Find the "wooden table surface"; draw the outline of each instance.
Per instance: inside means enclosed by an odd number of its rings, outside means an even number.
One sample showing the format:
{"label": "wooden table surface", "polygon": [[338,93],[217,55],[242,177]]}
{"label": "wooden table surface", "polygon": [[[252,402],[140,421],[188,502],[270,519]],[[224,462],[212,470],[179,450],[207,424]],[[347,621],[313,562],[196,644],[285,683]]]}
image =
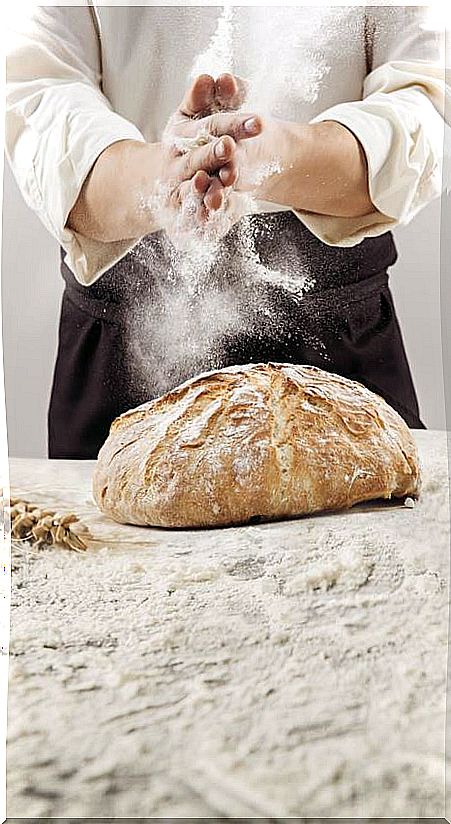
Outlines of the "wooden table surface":
{"label": "wooden table surface", "polygon": [[98,513],[90,495],[91,462],[11,459],[11,492],[40,504],[73,510],[87,523],[95,540],[83,554],[55,548],[36,550],[25,545],[12,547],[13,576],[8,731],[8,817],[251,817],[283,819],[293,817],[430,817],[443,815],[445,695],[448,624],[449,508],[446,433],[417,432],[423,471],[423,493],[413,509],[397,503],[365,505],[346,512],[277,523],[219,530],[171,531],[116,525]]}

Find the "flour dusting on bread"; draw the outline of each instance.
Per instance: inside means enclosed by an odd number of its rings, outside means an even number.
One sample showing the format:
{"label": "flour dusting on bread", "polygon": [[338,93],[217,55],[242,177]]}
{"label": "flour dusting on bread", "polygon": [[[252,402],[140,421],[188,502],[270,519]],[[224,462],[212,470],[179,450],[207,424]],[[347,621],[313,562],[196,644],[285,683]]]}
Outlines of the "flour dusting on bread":
{"label": "flour dusting on bread", "polygon": [[369,499],[412,496],[419,493],[420,473],[415,442],[405,422],[384,400],[356,382],[311,366],[269,363],[230,367],[194,377],[166,394],[119,417],[112,425],[110,434],[99,454],[92,485],[96,502],[105,514],[121,522],[168,527],[201,527],[242,524],[254,519],[268,520],[304,515],[323,510],[339,510]]}

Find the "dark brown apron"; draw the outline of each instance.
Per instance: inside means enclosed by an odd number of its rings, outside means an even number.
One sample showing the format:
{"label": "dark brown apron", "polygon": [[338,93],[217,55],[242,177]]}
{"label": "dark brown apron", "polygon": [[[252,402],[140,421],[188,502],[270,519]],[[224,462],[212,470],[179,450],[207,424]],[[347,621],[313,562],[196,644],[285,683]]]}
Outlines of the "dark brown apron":
{"label": "dark brown apron", "polygon": [[[252,256],[238,224],[221,243],[214,265],[196,288],[191,284],[186,298],[187,282],[170,242],[160,233],[148,236],[90,287],[81,286],[63,261],[62,274],[65,282],[59,330],[59,343],[48,417],[49,458],[95,458],[115,416],[163,393],[194,374],[232,364],[273,361],[313,365],[358,381],[383,397],[412,428],[424,428],[388,282],[388,269],[398,258],[391,232],[368,239],[353,247],[326,246],[290,212],[256,215],[246,219],[252,235]],[[279,276],[262,278],[251,270],[256,260]],[[307,277],[307,288],[300,297],[295,281]],[[283,278],[289,277],[288,289]]]}

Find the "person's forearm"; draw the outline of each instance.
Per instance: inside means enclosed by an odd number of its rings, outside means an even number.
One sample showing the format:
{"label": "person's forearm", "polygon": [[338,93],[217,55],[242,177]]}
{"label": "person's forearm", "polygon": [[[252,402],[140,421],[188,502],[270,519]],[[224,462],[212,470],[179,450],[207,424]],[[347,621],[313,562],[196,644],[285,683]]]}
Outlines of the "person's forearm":
{"label": "person's forearm", "polygon": [[158,216],[151,207],[162,163],[162,145],[157,143],[153,144],[130,140],[123,140],[110,145],[97,159],[85,181],[78,198],[68,217],[67,226],[86,237],[104,242],[109,242],[137,238],[160,228],[157,222]]}
{"label": "person's forearm", "polygon": [[315,124],[281,123],[278,143],[281,153],[282,173],[273,175],[260,188],[258,194],[260,198],[286,206],[296,210],[336,216],[354,217],[368,214],[375,210],[368,191],[368,172],[365,154],[359,142],[348,129],[335,121],[325,121]]}

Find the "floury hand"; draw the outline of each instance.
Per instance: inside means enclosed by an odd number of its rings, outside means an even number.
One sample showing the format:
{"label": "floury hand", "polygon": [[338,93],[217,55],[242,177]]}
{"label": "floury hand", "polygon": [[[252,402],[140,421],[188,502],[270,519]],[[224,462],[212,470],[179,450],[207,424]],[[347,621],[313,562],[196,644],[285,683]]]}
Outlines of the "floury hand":
{"label": "floury hand", "polygon": [[232,112],[243,103],[245,95],[245,82],[229,74],[223,74],[216,81],[208,75],[199,76],[187,92],[179,108],[170,119],[164,133],[163,142],[173,153],[197,170],[191,177],[188,172],[185,179],[172,188],[169,201],[170,211],[166,210],[164,220],[166,231],[176,245],[184,245],[190,233],[195,237],[209,236],[216,238],[225,234],[236,220],[249,211],[248,199],[235,193],[232,188],[237,178],[237,168],[235,160],[236,142],[258,135],[259,125],[257,120],[252,121],[251,128],[246,128],[245,118],[237,114],[231,115],[236,128],[223,138],[233,141],[227,144],[230,154],[222,166],[213,172],[207,167],[199,169],[199,150],[213,145],[219,148],[220,144],[212,128],[206,129],[204,124],[212,124],[211,113],[222,111]]}
{"label": "floury hand", "polygon": [[[162,142],[148,143],[138,140],[119,140],[102,151],[88,173],[67,221],[68,227],[86,237],[105,242],[139,238],[164,227],[171,237],[178,232],[181,223],[198,231],[209,224],[220,237],[241,215],[253,211],[253,198],[272,202],[290,209],[334,216],[351,217],[366,215],[376,210],[370,198],[366,157],[362,146],[352,132],[340,123],[331,120],[315,123],[298,123],[234,111],[234,107],[243,103],[245,86],[231,75],[222,75],[216,82],[209,75],[201,75],[192,85],[180,107],[170,120]],[[199,139],[201,135],[201,145],[191,144],[188,152],[186,140]],[[209,107],[215,109],[213,114],[205,114]],[[227,110],[218,112],[220,105]]]}
{"label": "floury hand", "polygon": [[165,140],[153,143],[127,139],[114,142],[100,153],[86,177],[78,197],[68,216],[67,226],[82,235],[105,243],[138,238],[164,228],[171,238],[177,239],[177,233],[191,231],[198,237],[204,230],[221,236],[243,212],[244,199],[236,195],[231,189],[236,179],[235,155],[238,143],[251,136],[243,129],[240,135],[215,137],[211,134],[199,145],[191,146],[189,151],[177,149],[176,141],[185,135],[178,133],[184,128],[193,126],[201,129],[206,110],[224,106],[229,112],[243,100],[244,84],[230,75],[223,75],[216,81],[204,74],[192,84],[179,108],[170,119],[165,134]]}
{"label": "floury hand", "polygon": [[362,145],[350,129],[333,120],[311,123],[298,122],[242,111],[246,89],[243,81],[229,74],[224,75],[215,82],[206,75],[199,77],[187,95],[177,116],[172,119],[171,127],[180,151],[185,151],[200,142],[204,144],[226,137],[232,138],[236,146],[229,162],[215,172],[225,189],[233,189],[226,209],[231,210],[232,203],[240,205],[242,215],[256,199],[271,202],[296,211],[304,211],[333,216],[350,217],[363,216],[375,211],[369,192],[367,160]]}

